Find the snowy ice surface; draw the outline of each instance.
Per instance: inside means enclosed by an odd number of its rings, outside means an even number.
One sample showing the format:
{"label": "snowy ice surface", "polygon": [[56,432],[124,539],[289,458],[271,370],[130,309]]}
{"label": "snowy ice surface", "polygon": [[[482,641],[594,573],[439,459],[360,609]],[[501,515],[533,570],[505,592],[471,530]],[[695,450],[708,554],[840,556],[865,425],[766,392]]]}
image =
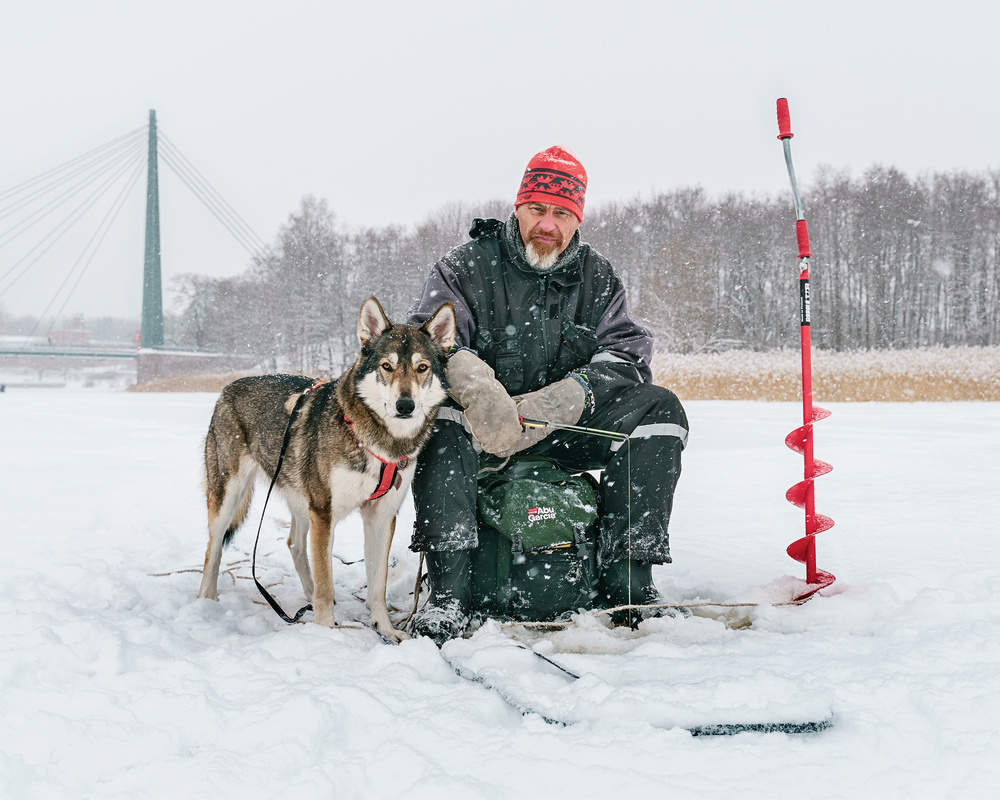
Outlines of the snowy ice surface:
{"label": "snowy ice surface", "polygon": [[[756,608],[698,608],[690,618],[652,620],[634,633],[587,618],[571,630],[542,634],[487,625],[469,640],[446,644],[445,654],[486,661],[511,686],[533,681],[532,692],[572,724],[562,728],[519,713],[480,685],[460,679],[426,638],[388,647],[369,630],[283,624],[261,601],[245,576],[261,501],[226,556],[219,603],[195,599],[206,538],[199,452],[215,396],[10,388],[0,397],[3,551],[0,567],[0,797],[7,798],[377,798],[650,797],[695,798],[996,797],[1000,776],[1000,403],[839,404],[816,428],[816,455],[835,469],[817,482],[817,509],[837,521],[818,541],[819,565],[839,576],[835,585],[802,607],[779,607],[803,569],[783,553],[802,528],[802,512],[784,501],[784,490],[801,477],[801,458],[784,447],[783,436],[800,422],[796,404],[689,402],[692,431],[671,527],[674,564],[655,568],[656,583],[672,601],[761,602]],[[831,713],[835,726],[819,734],[695,738],[676,725]],[[289,610],[303,599],[284,542],[288,517],[281,502],[267,509],[261,549],[264,577]],[[406,549],[413,508],[407,501],[397,531],[389,599],[398,610],[409,604],[417,558]],[[363,564],[335,563],[339,621],[366,620]],[[515,639],[585,674],[573,689],[555,673],[490,653]],[[337,533],[334,552],[348,562],[362,557],[361,525],[355,515]]]}

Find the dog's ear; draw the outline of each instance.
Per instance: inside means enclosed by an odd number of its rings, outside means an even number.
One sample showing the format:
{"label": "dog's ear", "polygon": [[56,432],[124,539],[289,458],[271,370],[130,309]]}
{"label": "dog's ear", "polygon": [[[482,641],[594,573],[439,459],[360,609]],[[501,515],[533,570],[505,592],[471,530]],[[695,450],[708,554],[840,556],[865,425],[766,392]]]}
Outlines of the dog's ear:
{"label": "dog's ear", "polygon": [[376,338],[391,324],[384,312],[378,300],[373,296],[367,299],[363,305],[360,314],[358,326],[358,337],[363,345]]}
{"label": "dog's ear", "polygon": [[445,302],[422,327],[430,336],[433,341],[447,351],[455,344],[456,332],[456,320],[454,307],[451,302]]}

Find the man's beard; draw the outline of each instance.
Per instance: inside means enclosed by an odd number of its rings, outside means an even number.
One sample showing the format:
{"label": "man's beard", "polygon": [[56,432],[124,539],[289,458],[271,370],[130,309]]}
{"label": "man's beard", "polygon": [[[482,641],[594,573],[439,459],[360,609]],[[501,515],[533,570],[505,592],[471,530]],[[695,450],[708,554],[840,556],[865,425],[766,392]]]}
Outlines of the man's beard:
{"label": "man's beard", "polygon": [[551,269],[556,263],[563,249],[563,238],[557,234],[557,241],[553,243],[544,243],[536,242],[534,237],[529,235],[529,239],[525,246],[526,257],[530,266],[543,271]]}

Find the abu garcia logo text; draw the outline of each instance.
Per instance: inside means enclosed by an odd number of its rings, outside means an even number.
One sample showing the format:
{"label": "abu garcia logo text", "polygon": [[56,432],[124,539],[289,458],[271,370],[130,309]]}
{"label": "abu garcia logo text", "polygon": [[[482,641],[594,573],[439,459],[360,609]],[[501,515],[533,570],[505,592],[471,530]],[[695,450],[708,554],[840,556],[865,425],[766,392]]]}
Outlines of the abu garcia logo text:
{"label": "abu garcia logo text", "polygon": [[554,507],[550,507],[538,506],[540,507],[529,508],[527,512],[529,524],[539,521],[548,520],[554,520],[556,517],[556,513]]}

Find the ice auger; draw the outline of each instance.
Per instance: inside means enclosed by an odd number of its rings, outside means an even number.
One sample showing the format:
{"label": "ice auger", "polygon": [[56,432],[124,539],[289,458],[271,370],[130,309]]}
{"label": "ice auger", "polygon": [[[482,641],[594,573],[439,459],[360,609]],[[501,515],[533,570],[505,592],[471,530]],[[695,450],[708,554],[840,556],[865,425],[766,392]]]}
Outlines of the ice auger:
{"label": "ice auger", "polygon": [[804,479],[787,490],[786,497],[789,502],[805,510],[805,535],[788,546],[787,552],[790,557],[806,566],[806,581],[810,587],[795,599],[804,599],[834,582],[835,575],[818,569],[816,565],[816,535],[832,527],[835,523],[830,517],[815,513],[814,479],[831,471],[832,465],[814,458],[813,437],[813,423],[829,416],[831,412],[813,405],[812,398],[810,303],[810,249],[808,229],[792,161],[790,142],[792,136],[787,98],[779,98],[777,102],[778,138],[782,141],[785,159],[794,197],[799,266],[800,328],[803,424],[788,434],[784,442],[792,450],[804,456]]}

